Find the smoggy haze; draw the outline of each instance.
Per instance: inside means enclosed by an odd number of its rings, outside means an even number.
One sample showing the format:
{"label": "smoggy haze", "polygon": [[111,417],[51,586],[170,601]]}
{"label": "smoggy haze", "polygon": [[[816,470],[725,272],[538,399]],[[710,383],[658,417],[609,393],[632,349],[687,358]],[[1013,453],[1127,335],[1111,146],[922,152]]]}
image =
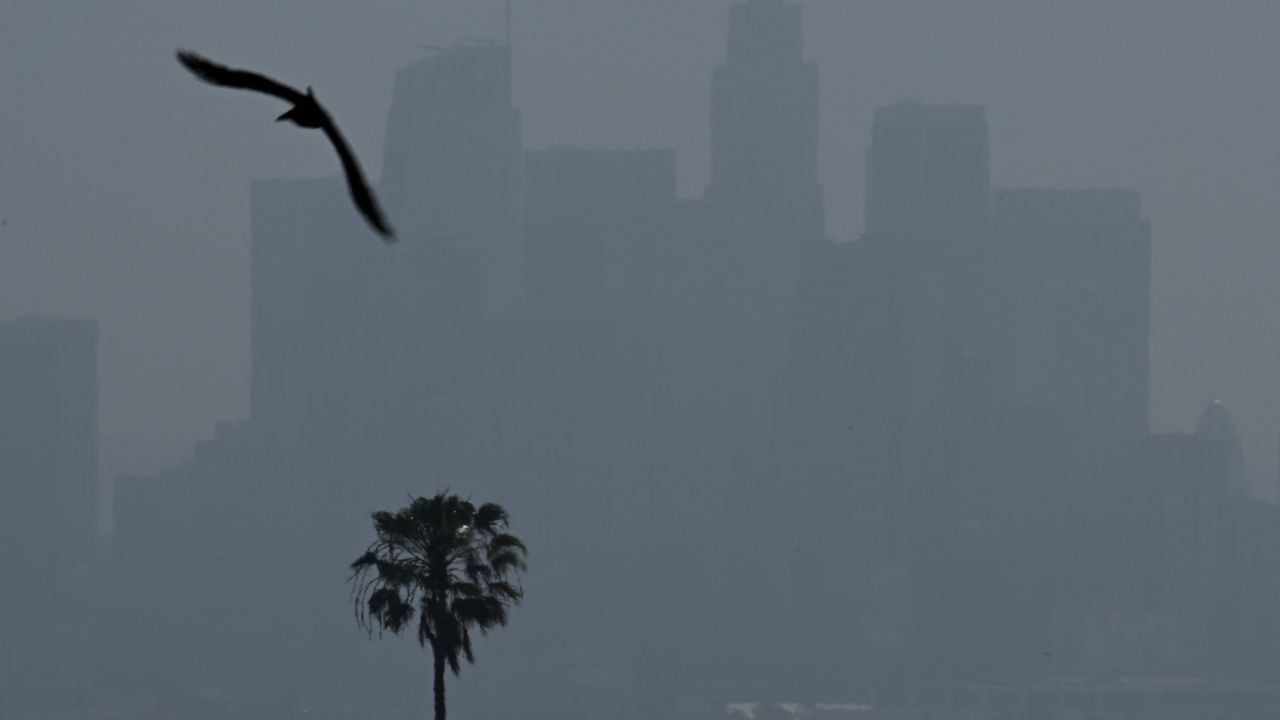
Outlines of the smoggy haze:
{"label": "smoggy haze", "polygon": [[[8,0],[0,16],[0,577],[15,579],[0,595],[0,716],[206,718],[444,717],[444,642],[462,637],[440,608],[476,621],[476,662],[448,679],[450,718],[722,720],[732,702],[765,701],[751,720],[930,717],[1199,717],[1204,711],[1270,719],[1280,707],[1280,504],[1280,333],[1280,201],[1278,4],[1186,1],[517,0],[514,49],[503,41],[503,1],[60,3]],[[350,141],[401,242],[384,245],[355,210],[325,134],[275,122],[281,102],[198,82],[174,60],[180,47],[314,91]],[[426,645],[371,638],[351,616],[402,619],[406,601],[345,586],[355,558],[401,592],[417,586]],[[503,506],[474,512],[444,495],[378,530],[372,560],[370,515],[440,491]],[[472,545],[509,527],[530,550],[519,587],[488,582],[518,568],[515,539]]]}
{"label": "smoggy haze", "polygon": [[[10,0],[0,8],[0,217],[0,317],[37,312],[101,317],[102,429],[107,435],[206,437],[216,420],[245,415],[248,390],[248,203],[250,178],[334,175],[337,162],[317,138],[271,125],[277,109],[269,100],[202,88],[171,61],[179,45],[318,88],[376,178],[393,73],[433,45],[502,32],[499,2],[274,2],[62,3]],[[817,0],[805,3],[806,50],[821,72],[822,172],[831,236],[850,240],[861,231],[863,159],[873,108],[900,99],[983,104],[989,112],[993,186],[1126,186],[1141,191],[1154,229],[1151,356],[1153,429],[1187,429],[1208,400],[1223,397],[1243,431],[1256,485],[1270,495],[1278,422],[1280,258],[1273,208],[1280,195],[1280,97],[1273,69],[1280,66],[1280,5],[1237,1],[1226,7],[1192,0],[1042,2],[978,0],[964,2]],[[699,196],[709,177],[707,82],[723,51],[727,1],[541,0],[516,4],[516,103],[523,113],[525,146],[672,147],[678,152],[680,193]]]}

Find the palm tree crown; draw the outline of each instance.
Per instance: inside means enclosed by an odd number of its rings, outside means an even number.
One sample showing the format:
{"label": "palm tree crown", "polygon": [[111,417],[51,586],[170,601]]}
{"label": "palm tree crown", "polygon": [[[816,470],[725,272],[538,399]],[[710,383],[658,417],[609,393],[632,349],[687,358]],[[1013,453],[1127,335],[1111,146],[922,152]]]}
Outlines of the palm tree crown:
{"label": "palm tree crown", "polygon": [[525,567],[526,546],[508,531],[508,515],[500,505],[487,503],[478,507],[460,497],[442,492],[430,498],[417,498],[398,512],[375,512],[372,517],[378,539],[352,564],[353,599],[358,624],[368,632],[387,630],[397,634],[416,623],[418,640],[423,647],[431,646],[435,662],[436,720],[444,720],[443,684],[445,664],[459,675],[462,657],[474,664],[471,628],[484,632],[507,623],[509,609],[521,601],[523,593],[517,579]]}

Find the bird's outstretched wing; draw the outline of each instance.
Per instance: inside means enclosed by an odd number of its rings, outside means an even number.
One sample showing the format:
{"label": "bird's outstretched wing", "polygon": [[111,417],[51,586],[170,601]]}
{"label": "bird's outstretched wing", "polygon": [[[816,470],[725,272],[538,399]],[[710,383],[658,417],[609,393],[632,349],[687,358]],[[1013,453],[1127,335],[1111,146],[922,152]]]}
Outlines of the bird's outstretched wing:
{"label": "bird's outstretched wing", "polygon": [[180,50],[176,53],[178,61],[200,79],[215,85],[252,90],[274,96],[291,103],[298,104],[307,98],[304,93],[259,74],[249,71],[234,69],[221,65],[190,51]]}
{"label": "bird's outstretched wing", "polygon": [[341,161],[353,201],[372,227],[388,242],[393,242],[395,238],[394,232],[389,226],[378,205],[377,201],[364,176],[358,161],[332,119],[326,111],[322,128],[337,152]]}
{"label": "bird's outstretched wing", "polygon": [[307,119],[305,127],[314,127],[313,120],[321,127],[339,155],[353,201],[372,227],[388,242],[394,241],[394,234],[383,215],[354,154],[328,114],[312,96],[253,72],[228,68],[189,51],[181,50],[176,53],[178,61],[201,79],[214,85],[253,90],[269,94],[292,103],[295,111],[305,108]]}

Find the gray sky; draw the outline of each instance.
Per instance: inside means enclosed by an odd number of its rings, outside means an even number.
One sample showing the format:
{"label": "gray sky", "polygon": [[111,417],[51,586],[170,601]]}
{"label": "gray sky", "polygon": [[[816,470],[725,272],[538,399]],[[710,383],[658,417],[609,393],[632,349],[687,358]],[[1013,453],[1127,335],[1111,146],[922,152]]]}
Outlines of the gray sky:
{"label": "gray sky", "polygon": [[[417,46],[501,32],[500,0],[363,0],[48,2],[44,0],[5,0],[0,9],[0,218],[0,318],[37,311],[101,318],[103,430],[116,435],[207,436],[216,420],[244,416],[248,389],[248,194],[250,178],[336,175],[337,162],[320,137],[270,122],[283,109],[271,100],[201,86],[172,60],[178,46],[316,88],[376,177],[393,71],[421,56]],[[1278,88],[1280,4],[1263,0],[1212,3],[1199,0],[816,0],[806,3],[808,55],[821,65],[824,170],[831,234],[852,239],[861,227],[862,157],[873,107],[900,99],[985,104],[991,127],[993,174],[996,186],[1128,186],[1142,191],[1154,228],[1152,416],[1155,429],[1189,429],[1205,403],[1221,396],[1246,434],[1247,450],[1268,489],[1274,484],[1279,387],[1280,247],[1273,208],[1280,204],[1280,95]],[[674,147],[678,150],[683,194],[699,194],[707,178],[708,78],[723,54],[728,0],[524,0],[517,3],[517,95],[529,148],[568,143],[596,147]]]}

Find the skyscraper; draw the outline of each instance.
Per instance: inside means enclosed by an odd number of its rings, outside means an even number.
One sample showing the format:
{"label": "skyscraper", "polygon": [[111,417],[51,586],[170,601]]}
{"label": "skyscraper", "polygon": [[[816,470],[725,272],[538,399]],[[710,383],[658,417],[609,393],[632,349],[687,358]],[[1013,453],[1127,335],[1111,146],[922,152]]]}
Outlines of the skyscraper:
{"label": "skyscraper", "polygon": [[[990,186],[987,127],[984,108],[973,106],[937,106],[907,102],[877,109],[873,123],[871,144],[866,156],[866,231],[869,242],[883,247],[899,287],[899,311],[905,334],[900,338],[905,348],[925,338],[909,329],[913,323],[936,324],[947,338],[952,353],[981,346],[981,261],[986,232]],[[922,393],[942,397],[929,388],[916,384]],[[927,352],[930,357],[941,358],[945,353]],[[948,316],[933,316],[934,311],[945,312]]]}
{"label": "skyscraper", "polygon": [[989,168],[985,114],[981,107],[901,104],[876,110],[867,158],[867,237],[870,259],[887,279],[885,342],[888,349],[882,369],[891,472],[899,497],[899,525],[910,566],[912,648],[930,648],[915,659],[920,673],[940,673],[979,668],[984,658],[970,652],[990,612],[989,583],[973,583],[973,559],[983,555],[971,531],[982,512],[972,501],[984,496],[989,443],[988,352],[984,344],[981,269],[988,208]]}
{"label": "skyscraper", "polygon": [[[725,614],[716,644],[724,666],[737,665],[738,693],[766,679],[778,693],[785,691],[775,665],[800,648],[781,630],[787,569],[784,547],[751,530],[775,519],[793,481],[777,474],[783,383],[794,303],[797,262],[804,249],[825,240],[825,217],[818,168],[818,69],[804,58],[801,5],[787,0],[745,0],[730,5],[726,62],[715,70],[711,84],[711,179],[704,198],[714,225],[703,242],[706,273],[700,291],[711,327],[695,340],[706,360],[694,397],[708,398],[703,449],[715,470],[699,474],[717,480],[726,530],[722,536],[724,582],[717,602],[733,602],[736,611]],[[752,647],[774,648],[766,655],[753,656]]]}
{"label": "skyscraper", "polygon": [[[786,361],[787,327],[792,314],[798,256],[805,247],[823,240],[825,224],[821,188],[818,179],[818,75],[816,66],[804,59],[800,5],[784,0],[747,0],[731,5],[726,63],[715,71],[711,85],[711,181],[705,196],[715,223],[709,247],[719,254],[711,294],[720,296],[738,310],[730,316],[720,318],[717,351],[722,353],[720,377],[735,385],[735,408],[725,411],[730,421],[754,427],[740,440],[743,446],[760,449],[776,421],[777,404],[774,394]],[[762,467],[763,460],[747,462],[747,466]]]}
{"label": "skyscraper", "polygon": [[1121,190],[1017,190],[997,193],[994,203],[988,267],[994,268],[991,295],[998,298],[1001,310],[992,321],[998,340],[994,354],[1005,384],[998,391],[1003,401],[1024,407],[1037,406],[1048,409],[1055,419],[1061,450],[1059,488],[1075,499],[1098,501],[1120,491],[1126,478],[1133,479],[1148,433],[1148,355],[1150,263],[1150,227],[1141,215],[1139,194]]}
{"label": "skyscraper", "polygon": [[[825,224],[822,190],[818,175],[818,70],[803,57],[802,6],[789,0],[745,0],[730,6],[726,62],[715,70],[711,85],[711,181],[705,197],[717,225],[712,235],[721,245],[715,291],[737,307],[737,312],[721,320],[724,377],[738,384],[737,397],[741,406],[728,414],[756,425],[758,435],[743,444],[758,448],[776,421],[778,406],[775,391],[786,361],[787,327],[792,315],[798,257],[805,247],[824,240]],[[747,465],[761,466],[759,459]]]}
{"label": "skyscraper", "polygon": [[[1058,607],[1055,636],[1063,641],[1061,663],[1087,666],[1091,656],[1068,640],[1081,629],[1071,622],[1102,628],[1098,607],[1104,598],[1135,597],[1145,581],[1133,568],[1142,562],[1146,538],[1160,528],[1140,479],[1146,473],[1150,233],[1137,192],[1121,190],[1018,190],[995,193],[984,263],[987,317],[994,380],[991,390],[1001,410],[1003,434],[995,439],[1011,464],[996,466],[1006,494],[1021,499],[1009,505],[1035,521],[1038,529],[1024,547],[1035,552],[1040,565],[1056,568],[1045,580],[1052,593],[1037,612],[1042,616],[1052,614],[1049,599]],[[1098,554],[1099,544],[1111,552]]]}
{"label": "skyscraper", "polygon": [[898,244],[918,245],[960,254],[978,242],[985,221],[990,181],[987,128],[984,108],[976,106],[927,105],[913,102],[905,102],[877,109],[873,121],[871,145],[867,154],[867,235]]}
{"label": "skyscraper", "polygon": [[91,626],[91,567],[96,549],[98,440],[97,321],[42,317],[25,317],[0,324],[0,571],[7,579],[0,603],[0,694],[11,696],[19,691],[65,694],[87,668],[81,667]]}
{"label": "skyscraper", "polygon": [[940,439],[954,429],[963,396],[961,366],[981,359],[983,352],[980,264],[985,237],[990,187],[987,130],[983,108],[966,106],[932,106],[904,103],[876,110],[867,156],[867,241],[877,249],[877,259],[892,282],[893,343],[897,356],[903,428],[912,433],[926,433]]}
{"label": "skyscraper", "polygon": [[98,401],[97,370],[97,321],[38,317],[24,317],[0,325],[0,563],[12,577],[23,577],[15,592],[6,592],[0,604],[27,599],[33,604],[2,613],[10,618],[24,611],[38,615],[41,608],[47,609],[46,589],[29,598],[23,590],[47,582],[54,588],[91,560],[97,525]]}
{"label": "skyscraper", "polygon": [[1220,400],[1215,400],[1207,406],[1197,421],[1196,436],[1217,448],[1225,458],[1226,464],[1224,479],[1227,492],[1233,499],[1239,499],[1253,497],[1242,447],[1241,438],[1234,422],[1224,403]]}
{"label": "skyscraper", "polygon": [[731,6],[727,62],[716,70],[712,82],[711,131],[712,170],[707,198],[777,242],[790,246],[822,239],[825,233],[822,193],[818,175],[818,72],[816,66],[804,59],[800,5],[784,0],[747,0]]}
{"label": "skyscraper", "polygon": [[456,248],[477,254],[482,261],[486,287],[485,313],[493,315],[512,311],[522,302],[524,261],[521,237],[521,168],[523,156],[520,112],[512,106],[512,73],[510,48],[502,44],[477,43],[450,48],[398,72],[387,126],[381,188],[390,216],[408,245],[430,248]]}

